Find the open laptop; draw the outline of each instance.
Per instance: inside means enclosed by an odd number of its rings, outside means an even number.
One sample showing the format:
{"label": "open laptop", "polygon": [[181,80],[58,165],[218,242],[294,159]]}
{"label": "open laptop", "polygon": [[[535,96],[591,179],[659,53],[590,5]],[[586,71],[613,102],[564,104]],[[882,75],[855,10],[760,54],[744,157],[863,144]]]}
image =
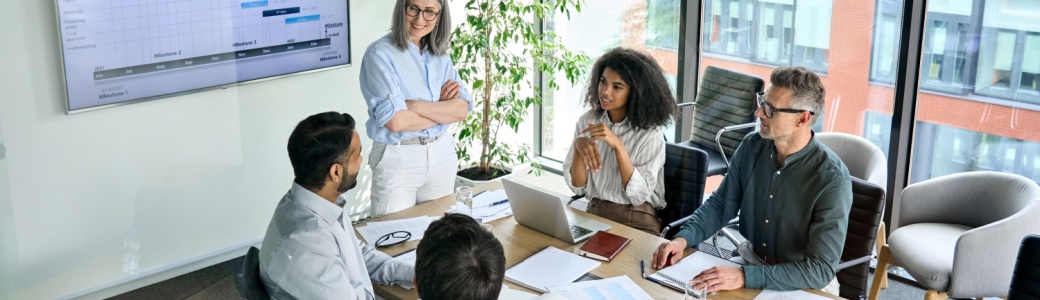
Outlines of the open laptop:
{"label": "open laptop", "polygon": [[605,223],[576,214],[570,211],[565,207],[563,198],[548,192],[526,186],[507,179],[501,180],[511,207],[515,220],[520,224],[538,231],[555,237],[573,244],[581,242],[592,236],[595,232],[608,230],[612,227]]}

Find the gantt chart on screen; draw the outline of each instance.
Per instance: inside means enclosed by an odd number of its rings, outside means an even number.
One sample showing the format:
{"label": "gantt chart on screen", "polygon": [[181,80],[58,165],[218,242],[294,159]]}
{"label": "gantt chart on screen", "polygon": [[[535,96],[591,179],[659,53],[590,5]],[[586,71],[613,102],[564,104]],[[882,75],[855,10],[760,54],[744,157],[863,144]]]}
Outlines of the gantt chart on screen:
{"label": "gantt chart on screen", "polygon": [[175,93],[350,63],[348,28],[348,4],[345,0],[57,0],[70,111],[74,110]]}

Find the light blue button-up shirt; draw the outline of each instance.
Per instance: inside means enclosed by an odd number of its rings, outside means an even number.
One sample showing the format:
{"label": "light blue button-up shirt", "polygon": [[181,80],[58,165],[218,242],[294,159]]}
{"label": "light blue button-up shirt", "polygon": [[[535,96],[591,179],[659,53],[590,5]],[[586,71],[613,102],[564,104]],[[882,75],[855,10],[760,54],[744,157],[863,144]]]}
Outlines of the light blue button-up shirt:
{"label": "light blue button-up shirt", "polygon": [[375,299],[372,282],[384,284],[395,283],[410,285],[414,277],[414,267],[409,264],[391,259],[388,255],[370,248],[364,251],[360,248],[358,240],[348,219],[344,222],[343,200],[334,204],[293,182],[292,187],[277,206],[264,238],[260,253],[260,276],[272,299]]}
{"label": "light blue button-up shirt", "polygon": [[438,124],[423,130],[411,132],[392,132],[384,126],[398,111],[407,109],[405,100],[439,101],[441,88],[449,79],[460,83],[460,98],[469,102],[469,111],[473,106],[473,100],[468,90],[460,79],[451,59],[448,55],[436,56],[427,51],[420,54],[418,46],[409,42],[407,51],[395,47],[387,35],[371,44],[367,49],[363,58],[360,73],[360,84],[362,93],[367,103],[369,117],[366,126],[368,136],[376,142],[390,144],[418,137],[437,137],[446,132],[452,124]]}

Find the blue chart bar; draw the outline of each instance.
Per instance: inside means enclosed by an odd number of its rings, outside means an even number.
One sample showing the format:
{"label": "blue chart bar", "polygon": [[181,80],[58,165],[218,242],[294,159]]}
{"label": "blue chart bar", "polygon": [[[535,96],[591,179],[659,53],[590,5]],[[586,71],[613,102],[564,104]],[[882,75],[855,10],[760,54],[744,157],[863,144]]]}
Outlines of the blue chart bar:
{"label": "blue chart bar", "polygon": [[267,10],[263,11],[263,17],[269,17],[282,15],[295,14],[300,13],[300,8],[298,7],[294,7],[290,8],[285,8],[281,9]]}
{"label": "blue chart bar", "polygon": [[266,0],[262,0],[260,1],[244,2],[240,5],[242,9],[254,8],[263,7],[267,7],[268,5],[268,1]]}
{"label": "blue chart bar", "polygon": [[285,21],[286,24],[290,24],[306,22],[315,21],[319,21],[320,19],[320,15],[308,15],[310,16],[305,16],[289,18],[286,18]]}

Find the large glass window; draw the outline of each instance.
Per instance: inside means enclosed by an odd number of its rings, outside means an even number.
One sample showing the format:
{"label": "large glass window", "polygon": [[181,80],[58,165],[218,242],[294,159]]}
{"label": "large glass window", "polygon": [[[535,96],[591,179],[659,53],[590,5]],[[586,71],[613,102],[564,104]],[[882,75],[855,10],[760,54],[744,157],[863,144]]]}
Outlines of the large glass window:
{"label": "large glass window", "polygon": [[1040,97],[1033,81],[1040,68],[1040,23],[1036,16],[1040,15],[1040,1],[938,1],[932,0],[927,10],[921,61],[920,92],[918,96],[910,174],[911,183],[954,173],[985,170],[1015,173],[1040,181],[1040,110]]}
{"label": "large glass window", "polygon": [[647,46],[672,50],[677,52],[679,43],[679,27],[681,12],[680,0],[648,0],[646,24],[646,42]]}
{"label": "large glass window", "polygon": [[[580,13],[572,13],[569,20],[562,15],[550,20],[548,28],[558,35],[569,49],[584,51],[594,61],[607,50],[619,46],[643,51],[653,57],[663,69],[674,94],[676,90],[675,81],[680,70],[678,63],[680,5],[679,0],[598,0],[592,5],[584,6]],[[561,74],[557,74],[560,88],[555,90],[546,90],[541,111],[540,141],[542,157],[558,161],[563,161],[574,137],[575,124],[580,116],[588,110],[582,99],[585,95],[586,79],[575,85],[568,85]],[[674,132],[673,128],[667,128],[665,132]]]}

